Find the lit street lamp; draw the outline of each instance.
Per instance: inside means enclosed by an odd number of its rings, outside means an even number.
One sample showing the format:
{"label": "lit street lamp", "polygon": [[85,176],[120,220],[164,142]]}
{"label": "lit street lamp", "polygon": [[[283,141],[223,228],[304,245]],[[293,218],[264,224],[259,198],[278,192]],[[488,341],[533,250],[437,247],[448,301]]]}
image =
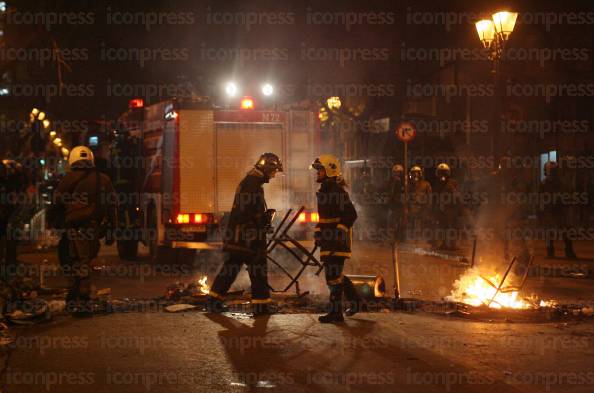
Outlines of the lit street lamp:
{"label": "lit street lamp", "polygon": [[500,155],[499,142],[498,137],[503,104],[502,101],[504,96],[503,85],[503,81],[500,74],[500,62],[507,42],[514,29],[518,14],[517,12],[500,11],[493,14],[491,19],[485,19],[478,21],[475,25],[479,38],[485,49],[489,51],[489,57],[492,61],[492,73],[494,74],[495,92],[494,118],[492,122],[491,139],[491,152],[494,157]]}
{"label": "lit street lamp", "polygon": [[496,61],[500,60],[502,54],[506,43],[514,29],[518,14],[515,12],[501,11],[492,15],[492,19],[484,19],[479,21],[475,24],[478,35],[485,48],[489,50],[491,59]]}

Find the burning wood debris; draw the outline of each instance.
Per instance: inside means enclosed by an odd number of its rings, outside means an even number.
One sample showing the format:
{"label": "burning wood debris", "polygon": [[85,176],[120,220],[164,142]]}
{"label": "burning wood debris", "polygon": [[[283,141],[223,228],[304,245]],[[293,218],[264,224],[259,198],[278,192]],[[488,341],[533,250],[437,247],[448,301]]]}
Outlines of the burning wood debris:
{"label": "burning wood debris", "polygon": [[207,276],[203,276],[195,282],[191,282],[186,284],[179,282],[172,284],[167,287],[165,295],[165,299],[175,301],[180,299],[184,297],[189,297],[200,298],[205,296],[209,294],[209,287],[207,283]]}
{"label": "burning wood debris", "polygon": [[482,275],[478,268],[470,268],[453,284],[454,288],[445,300],[457,302],[476,307],[483,306],[496,309],[508,308],[515,309],[535,309],[541,307],[552,307],[557,304],[553,301],[546,301],[533,297],[524,297],[520,295],[522,285],[516,286],[509,285],[503,286],[511,280],[506,280],[498,274]]}

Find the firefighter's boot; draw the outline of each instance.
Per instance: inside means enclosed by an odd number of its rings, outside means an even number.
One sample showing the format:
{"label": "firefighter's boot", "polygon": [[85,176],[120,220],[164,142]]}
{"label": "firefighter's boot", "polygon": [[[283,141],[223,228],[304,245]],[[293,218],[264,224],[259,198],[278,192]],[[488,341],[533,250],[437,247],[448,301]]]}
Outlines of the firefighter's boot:
{"label": "firefighter's boot", "polygon": [[362,310],[362,300],[356,290],[351,280],[346,277],[343,282],[345,295],[349,303],[349,308],[345,311],[345,315],[351,317]]}
{"label": "firefighter's boot", "polygon": [[275,309],[274,305],[271,303],[254,303],[253,306],[253,316],[265,315],[269,315],[274,314],[276,310]]}
{"label": "firefighter's boot", "polygon": [[330,310],[328,314],[319,317],[318,319],[320,323],[334,323],[343,322],[344,320],[342,309],[342,299],[343,285],[341,284],[330,286]]}
{"label": "firefighter's boot", "polygon": [[93,312],[93,307],[90,294],[91,283],[89,277],[75,277],[73,284],[69,290],[66,297],[66,310],[74,316],[92,316]]}

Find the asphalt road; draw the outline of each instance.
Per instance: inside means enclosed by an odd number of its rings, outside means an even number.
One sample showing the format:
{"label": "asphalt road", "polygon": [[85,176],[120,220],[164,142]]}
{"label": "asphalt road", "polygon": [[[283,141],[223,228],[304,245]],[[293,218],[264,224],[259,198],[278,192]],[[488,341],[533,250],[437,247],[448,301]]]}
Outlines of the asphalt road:
{"label": "asphalt road", "polygon": [[4,392],[40,392],[243,392],[259,390],[285,392],[473,392],[489,393],[522,392],[592,392],[594,388],[594,371],[592,367],[594,328],[593,323],[571,324],[538,324],[480,323],[416,314],[390,313],[362,314],[341,325],[320,325],[312,314],[275,315],[253,319],[242,315],[214,315],[197,312],[179,314],[157,313],[134,314],[115,314],[84,319],[63,318],[52,323],[31,327],[21,332],[3,375]]}
{"label": "asphalt road", "polygon": [[[13,349],[4,353],[3,392],[244,392],[260,390],[286,392],[479,392],[483,393],[528,392],[593,392],[594,372],[591,361],[594,350],[594,325],[592,321],[561,323],[478,322],[421,313],[362,313],[340,325],[320,325],[315,314],[281,314],[253,319],[244,314],[214,315],[191,311],[178,314],[154,312],[101,315],[86,319],[59,317],[50,322],[12,330],[19,336]],[[221,262],[216,255],[199,255],[189,261],[189,267],[169,271],[150,269],[147,259],[134,264],[118,260],[114,248],[104,248],[96,263],[95,282],[98,288],[110,287],[114,298],[149,298],[162,295],[167,284],[178,280],[189,282],[205,274],[212,278]],[[459,262],[407,252],[401,254],[402,294],[436,300],[448,294],[453,282],[467,267]],[[525,290],[569,301],[593,301],[592,280],[561,277],[550,268],[547,273],[531,277]],[[373,273],[385,276],[389,289],[392,284],[390,246],[362,243],[347,266],[347,273]],[[300,288],[325,297],[326,290],[323,280],[309,269]],[[22,255],[24,262],[38,264],[46,258],[50,266],[56,260],[51,252]],[[565,266],[576,262],[561,260],[547,261],[538,256],[536,265],[556,264]],[[271,268],[272,283],[280,287],[286,279]],[[241,276],[235,286],[236,290],[249,288],[247,277]],[[60,277],[48,277],[46,285],[60,285]],[[588,268],[590,261],[580,261]]]}

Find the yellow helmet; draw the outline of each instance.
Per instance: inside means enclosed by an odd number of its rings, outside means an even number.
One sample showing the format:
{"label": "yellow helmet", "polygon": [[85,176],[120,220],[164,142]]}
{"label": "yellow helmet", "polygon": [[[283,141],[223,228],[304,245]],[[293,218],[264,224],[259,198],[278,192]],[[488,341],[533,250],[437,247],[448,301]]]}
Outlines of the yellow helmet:
{"label": "yellow helmet", "polygon": [[318,170],[322,168],[326,170],[326,176],[331,177],[336,177],[341,176],[341,168],[339,159],[335,156],[330,154],[324,154],[317,157],[314,161],[310,166],[310,169]]}
{"label": "yellow helmet", "polygon": [[68,160],[68,164],[71,166],[77,163],[86,163],[87,165],[94,166],[94,158],[93,153],[88,147],[84,146],[77,146],[72,149],[69,155]]}

